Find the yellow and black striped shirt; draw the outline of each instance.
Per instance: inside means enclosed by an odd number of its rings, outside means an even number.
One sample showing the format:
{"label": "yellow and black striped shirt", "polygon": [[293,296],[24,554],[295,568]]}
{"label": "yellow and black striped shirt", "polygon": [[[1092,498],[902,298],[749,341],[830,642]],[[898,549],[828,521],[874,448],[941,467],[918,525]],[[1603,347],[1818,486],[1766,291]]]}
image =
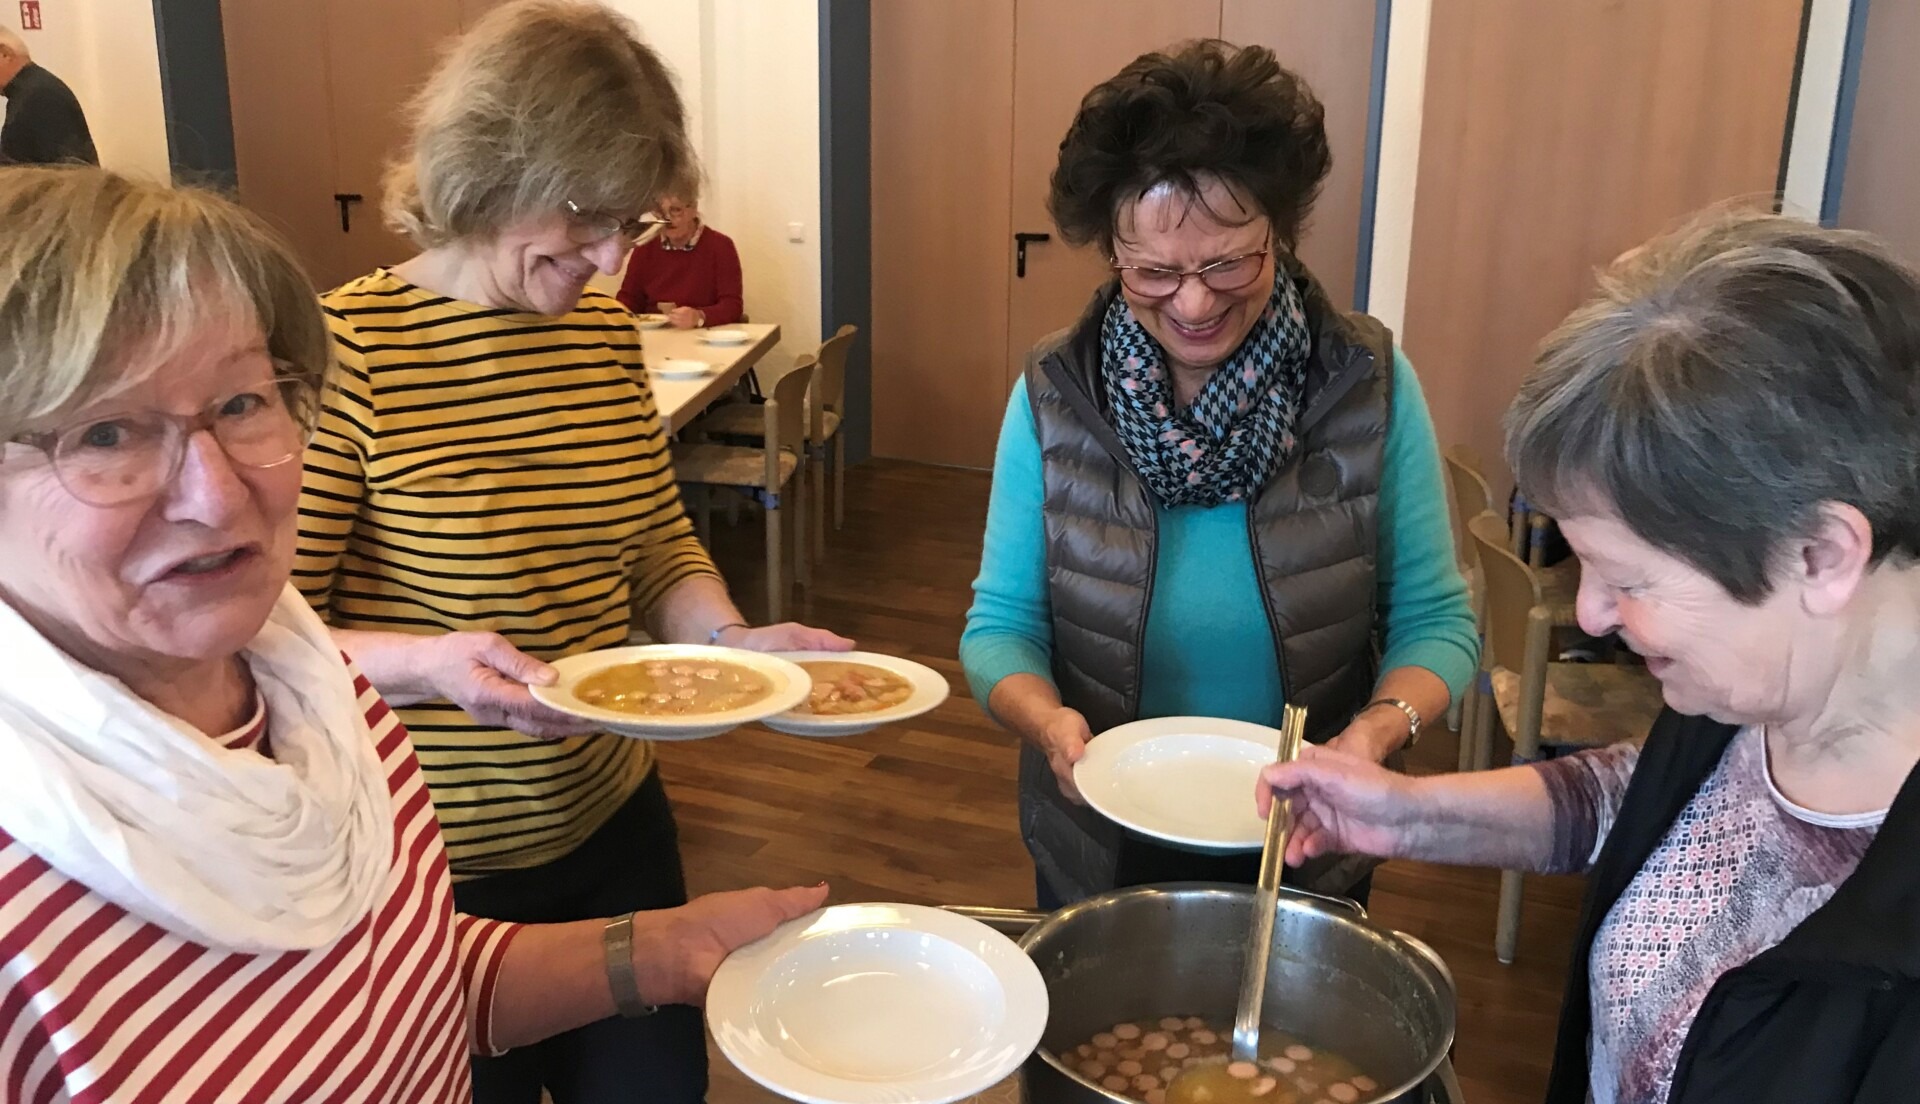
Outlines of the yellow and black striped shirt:
{"label": "yellow and black striped shirt", "polygon": [[[381,269],[321,297],[342,366],[306,463],[295,583],[330,623],[341,628],[410,632],[495,631],[544,660],[625,643],[633,604],[645,607],[687,577],[717,573],[683,510],[631,315],[613,298],[591,289],[572,313],[556,318],[488,308],[431,293]],[[635,791],[652,765],[648,745],[608,734],[548,742],[481,725],[447,701],[436,701],[398,710],[415,739],[456,874],[469,876],[548,863],[575,848]]]}

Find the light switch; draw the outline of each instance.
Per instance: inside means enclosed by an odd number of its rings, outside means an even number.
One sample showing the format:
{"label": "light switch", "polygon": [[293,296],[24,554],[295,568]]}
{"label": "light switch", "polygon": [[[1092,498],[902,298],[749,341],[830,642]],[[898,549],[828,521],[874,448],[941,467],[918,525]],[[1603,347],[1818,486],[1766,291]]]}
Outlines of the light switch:
{"label": "light switch", "polygon": [[803,243],[806,239],[805,223],[798,221],[788,223],[788,240],[793,243]]}

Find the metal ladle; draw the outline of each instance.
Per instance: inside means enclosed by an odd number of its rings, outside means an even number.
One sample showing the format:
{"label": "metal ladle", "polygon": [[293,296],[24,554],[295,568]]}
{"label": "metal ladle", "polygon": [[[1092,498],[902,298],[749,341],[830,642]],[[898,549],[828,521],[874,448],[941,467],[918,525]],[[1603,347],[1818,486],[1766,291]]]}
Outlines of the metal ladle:
{"label": "metal ladle", "polygon": [[[1165,1104],[1267,1104],[1262,1098],[1276,1086],[1271,1076],[1255,1080],[1260,1074],[1250,1067],[1258,1061],[1260,1024],[1274,927],[1279,906],[1279,886],[1286,848],[1294,822],[1291,799],[1275,799],[1270,807],[1253,905],[1253,923],[1248,933],[1229,1062],[1210,1062],[1194,1066],[1180,1073],[1167,1088]],[[1304,734],[1306,709],[1289,705],[1284,709],[1276,762],[1289,762],[1297,758]]]}
{"label": "metal ladle", "polygon": [[[1233,1033],[1232,1054],[1236,1061],[1257,1061],[1261,1015],[1268,974],[1268,963],[1278,905],[1278,891],[1287,845],[1294,823],[1292,800],[1276,798],[1270,806],[1254,901],[1254,920],[1246,945],[1245,964]],[[1297,759],[1303,741],[1306,709],[1288,704],[1284,709],[1276,762],[1285,763]]]}

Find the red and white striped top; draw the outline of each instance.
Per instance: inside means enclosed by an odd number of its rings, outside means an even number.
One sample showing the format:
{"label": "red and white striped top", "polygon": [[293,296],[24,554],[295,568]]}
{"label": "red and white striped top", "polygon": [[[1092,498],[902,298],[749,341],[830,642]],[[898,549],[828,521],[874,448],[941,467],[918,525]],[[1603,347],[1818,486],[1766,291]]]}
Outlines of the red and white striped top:
{"label": "red and white striped top", "polygon": [[[354,681],[387,773],[393,801],[395,854],[385,894],[375,911],[332,945],[311,951],[255,956],[210,950],[138,919],[59,873],[0,829],[0,1102],[75,1102],[466,1102],[471,1098],[468,1052],[493,1053],[489,1022],[500,962],[518,926],[454,913],[448,864],[428,793],[406,731],[357,669]],[[265,751],[266,716],[262,713],[224,744]]]}

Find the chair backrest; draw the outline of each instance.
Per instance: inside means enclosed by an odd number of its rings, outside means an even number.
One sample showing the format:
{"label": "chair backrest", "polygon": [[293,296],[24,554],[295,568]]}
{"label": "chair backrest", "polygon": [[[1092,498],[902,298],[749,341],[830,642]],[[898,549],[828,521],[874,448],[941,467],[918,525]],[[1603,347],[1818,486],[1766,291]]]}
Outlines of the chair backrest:
{"label": "chair backrest", "polygon": [[1481,472],[1477,455],[1465,446],[1456,445],[1443,453],[1450,494],[1449,499],[1456,540],[1469,567],[1478,568],[1477,556],[1468,526],[1468,521],[1483,511],[1497,512],[1491,489]]}
{"label": "chair backrest", "polygon": [[818,442],[824,438],[824,414],[829,411],[844,417],[845,389],[845,372],[848,353],[858,333],[858,327],[849,324],[842,326],[820,346],[815,358],[817,364],[812,407],[812,424],[809,428],[811,440]]}
{"label": "chair backrest", "polygon": [[1541,588],[1535,573],[1508,546],[1508,532],[1505,519],[1489,510],[1481,512],[1469,521],[1469,529],[1479,555],[1485,606],[1484,626],[1487,667],[1500,666],[1518,672],[1525,662],[1529,615],[1534,607],[1544,604]]}
{"label": "chair backrest", "polygon": [[779,457],[782,451],[790,451],[804,457],[807,425],[806,395],[815,375],[816,359],[809,354],[798,358],[795,363],[775,384],[769,400],[762,405],[764,421],[764,447],[767,459],[767,489],[774,490],[781,486]]}

